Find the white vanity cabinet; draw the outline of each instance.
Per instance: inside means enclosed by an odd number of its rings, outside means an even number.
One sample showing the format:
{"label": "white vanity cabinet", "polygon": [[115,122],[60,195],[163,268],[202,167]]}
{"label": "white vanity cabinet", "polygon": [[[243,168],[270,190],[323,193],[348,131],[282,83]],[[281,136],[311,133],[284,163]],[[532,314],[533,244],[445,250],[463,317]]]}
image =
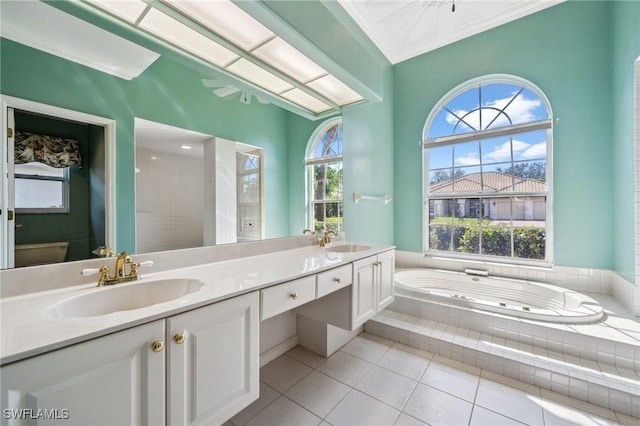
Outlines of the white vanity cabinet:
{"label": "white vanity cabinet", "polygon": [[258,291],[221,302],[171,317],[167,319],[168,365],[167,376],[168,425],[215,425],[223,423],[259,397],[259,302]]}
{"label": "white vanity cabinet", "polygon": [[[2,425],[21,424],[110,425],[210,425],[221,424],[258,398],[259,374],[259,292],[253,292],[177,315],[128,329],[4,366],[0,369]],[[30,418],[25,421],[12,421],[19,415]],[[59,420],[49,420],[46,415],[57,416]]]}
{"label": "white vanity cabinet", "polygon": [[379,312],[394,301],[395,277],[395,251],[387,251],[377,255],[377,262],[378,272],[377,276],[378,280],[377,285],[377,294],[376,303],[377,307],[376,312]]}
{"label": "white vanity cabinet", "polygon": [[354,276],[353,280],[351,313],[351,330],[363,324],[374,315],[388,305],[394,300],[395,251],[391,250],[353,262],[353,272]]}
{"label": "white vanity cabinet", "polygon": [[[394,299],[395,250],[388,250],[376,255],[357,260],[350,264],[318,274],[318,299],[298,308],[297,313],[305,317],[306,324],[312,324],[308,321],[316,322],[314,326],[306,327],[310,330],[322,328],[321,324],[328,324],[345,330],[354,331],[377,313],[391,303]],[[298,324],[299,330],[301,323],[299,319]]]}
{"label": "white vanity cabinet", "polygon": [[165,320],[159,320],[4,366],[0,369],[2,420],[2,425],[23,424],[106,425],[165,425],[165,350],[153,351],[152,344],[157,341],[162,342],[165,334]]}

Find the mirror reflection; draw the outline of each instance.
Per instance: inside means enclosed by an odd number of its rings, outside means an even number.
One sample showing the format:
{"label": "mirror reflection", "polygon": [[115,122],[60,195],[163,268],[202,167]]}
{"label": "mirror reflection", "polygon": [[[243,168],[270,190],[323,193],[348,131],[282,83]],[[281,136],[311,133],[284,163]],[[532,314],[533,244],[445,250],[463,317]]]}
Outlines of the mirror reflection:
{"label": "mirror reflection", "polygon": [[9,196],[14,213],[14,232],[12,238],[14,266],[20,267],[90,258],[92,247],[105,244],[104,130],[99,126],[8,108],[9,120],[14,122],[13,147],[14,165],[8,168]]}
{"label": "mirror reflection", "polygon": [[140,119],[136,119],[135,133],[136,159],[136,252],[152,252],[262,239],[262,148]]}

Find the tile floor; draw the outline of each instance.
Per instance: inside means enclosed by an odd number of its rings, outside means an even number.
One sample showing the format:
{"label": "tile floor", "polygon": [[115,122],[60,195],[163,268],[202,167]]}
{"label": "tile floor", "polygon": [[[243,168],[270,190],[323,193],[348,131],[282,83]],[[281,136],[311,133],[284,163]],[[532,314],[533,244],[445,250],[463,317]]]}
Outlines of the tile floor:
{"label": "tile floor", "polygon": [[640,425],[640,420],[454,361],[369,334],[364,332],[327,359],[298,346],[261,368],[260,376],[261,380],[260,398],[229,421],[225,426],[311,425],[332,426],[453,425],[491,426],[504,425]]}

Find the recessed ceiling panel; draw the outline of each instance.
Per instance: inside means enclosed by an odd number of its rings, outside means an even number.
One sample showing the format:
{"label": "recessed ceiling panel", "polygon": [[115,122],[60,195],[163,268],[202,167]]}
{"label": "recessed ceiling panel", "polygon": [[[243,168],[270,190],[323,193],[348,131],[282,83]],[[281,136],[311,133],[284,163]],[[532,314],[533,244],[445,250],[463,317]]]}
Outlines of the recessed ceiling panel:
{"label": "recessed ceiling panel", "polygon": [[61,11],[40,1],[0,1],[0,35],[5,38],[48,53],[127,80],[135,78],[157,59],[160,55],[152,51]]}
{"label": "recessed ceiling panel", "polygon": [[288,91],[281,94],[282,97],[291,101],[311,111],[316,113],[320,113],[331,109],[331,107],[325,104],[314,97],[301,90],[297,88]]}
{"label": "recessed ceiling panel", "polygon": [[140,17],[144,11],[149,6],[141,0],[87,0],[90,2],[105,10],[126,20],[134,24]]}
{"label": "recessed ceiling panel", "polygon": [[263,43],[274,35],[271,31],[241,9],[236,6],[228,0],[204,1],[196,1],[170,0],[169,3],[203,25],[209,28],[219,35],[246,50],[250,50]]}
{"label": "recessed ceiling panel", "polygon": [[292,85],[285,81],[262,68],[245,59],[240,59],[226,68],[229,71],[274,93],[278,94],[293,87]]}
{"label": "recessed ceiling panel", "polygon": [[322,94],[330,100],[341,106],[349,104],[363,99],[364,98],[351,89],[332,75],[327,75],[311,82],[307,86]]}
{"label": "recessed ceiling panel", "polygon": [[205,60],[222,67],[238,57],[235,53],[176,20],[157,10],[152,8],[145,16],[141,22],[140,27],[149,31],[169,42]]}
{"label": "recessed ceiling panel", "polygon": [[300,82],[305,83],[328,73],[324,69],[311,60],[280,38],[275,38],[251,53],[288,75]]}

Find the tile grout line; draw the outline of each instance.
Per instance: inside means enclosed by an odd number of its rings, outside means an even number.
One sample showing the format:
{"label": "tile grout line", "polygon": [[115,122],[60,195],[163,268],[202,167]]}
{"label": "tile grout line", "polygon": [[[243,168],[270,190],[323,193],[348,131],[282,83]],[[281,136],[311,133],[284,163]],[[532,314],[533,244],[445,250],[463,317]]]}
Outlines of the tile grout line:
{"label": "tile grout line", "polygon": [[[392,345],[387,345],[384,352],[372,362],[341,349],[337,351],[370,364],[366,371],[352,386],[317,369],[332,357],[326,358],[316,367],[283,353],[288,358],[298,362],[310,368],[310,371],[283,392],[277,391],[278,396],[247,421],[250,421],[269,407],[282,396],[286,398],[323,421],[329,423],[327,419],[353,390],[369,397],[378,402],[399,412],[392,424],[396,424],[402,415],[421,420],[404,411],[408,403],[414,395],[420,384],[424,385],[466,402],[470,402],[465,399],[423,382],[422,379],[432,365],[436,355],[428,351],[423,352],[432,356],[428,357],[408,351],[404,352],[420,357],[426,361],[426,366],[417,380],[378,364],[382,361],[396,343],[392,341]],[[291,389],[315,371],[345,386],[350,390],[327,412],[326,416],[321,417],[284,394]],[[372,370],[374,366],[398,376],[415,382],[413,389],[406,400],[399,409],[367,393],[356,388]],[[493,381],[487,374],[499,374],[488,370],[480,368],[478,374],[463,370],[459,371],[472,374],[478,378],[475,390],[469,420],[470,424],[477,406],[481,408],[519,423],[522,422],[507,415],[486,407],[477,403],[481,379]],[[496,383],[523,392],[528,395],[535,396],[539,403],[539,407],[541,411],[543,425],[547,423],[545,413],[547,412],[541,403],[546,400],[553,403],[560,404],[564,403],[543,396],[543,390],[535,385],[531,385],[538,392],[528,392],[533,389],[520,388],[496,380]],[[617,412],[609,409],[614,415],[614,419],[609,419],[621,425],[624,424]],[[600,415],[569,405],[573,409],[577,410],[591,416],[601,417]],[[448,367],[459,370],[455,365],[444,364]]]}

